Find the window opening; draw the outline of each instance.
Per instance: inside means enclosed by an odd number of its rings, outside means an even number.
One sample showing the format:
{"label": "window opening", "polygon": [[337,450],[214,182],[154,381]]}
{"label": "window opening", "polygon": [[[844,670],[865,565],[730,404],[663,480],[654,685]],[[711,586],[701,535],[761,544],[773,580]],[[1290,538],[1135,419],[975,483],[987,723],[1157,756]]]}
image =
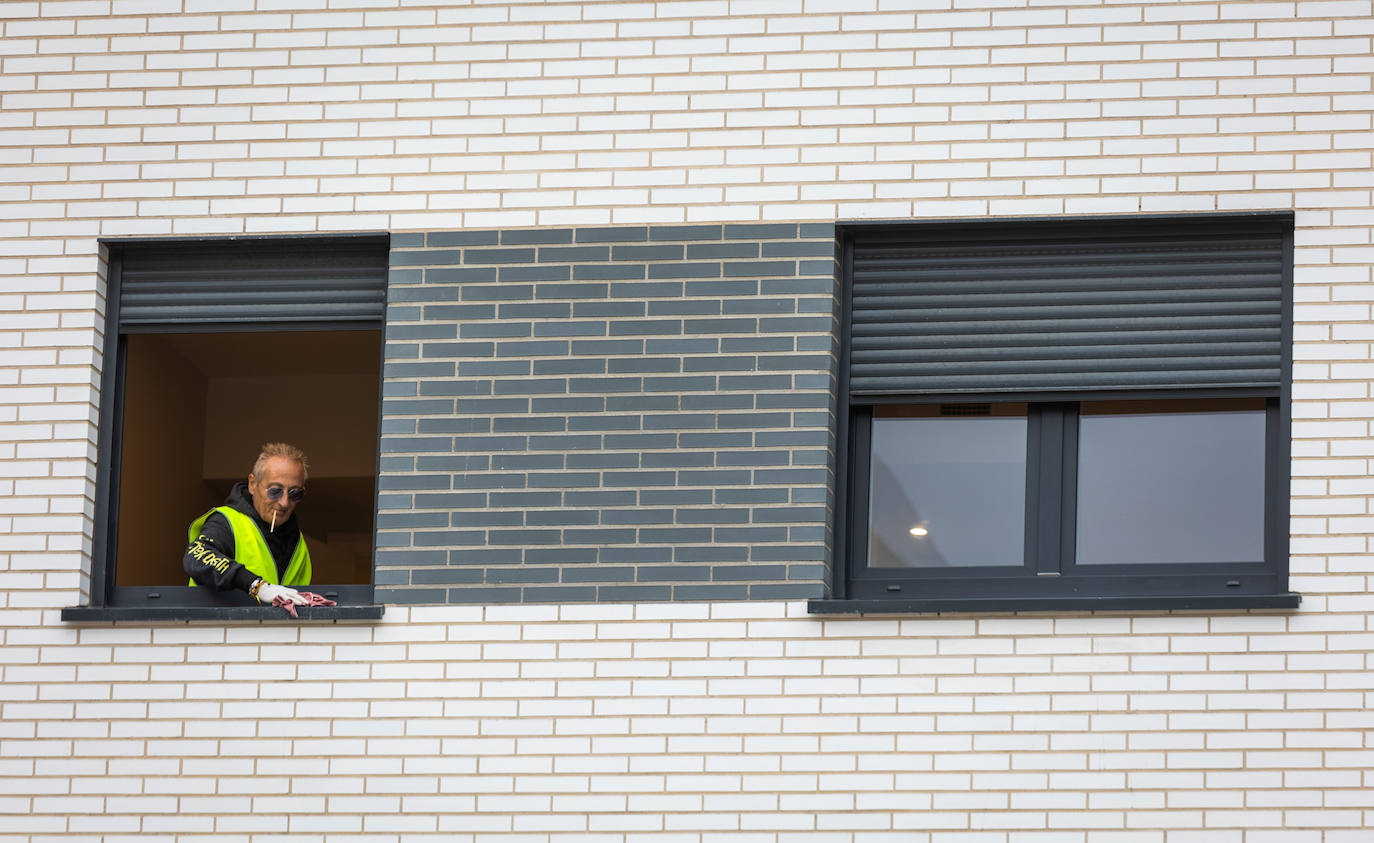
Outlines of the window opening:
{"label": "window opening", "polygon": [[125,337],[122,437],[118,473],[119,514],[115,554],[116,588],[185,585],[180,559],[186,544],[186,528],[193,520],[224,501],[233,484],[245,479],[263,441],[287,441],[301,448],[310,459],[309,498],[299,511],[299,522],[308,543],[317,580],[334,584],[368,584],[371,574],[381,336],[379,331],[243,331],[226,333],[141,333]]}
{"label": "window opening", "polygon": [[1298,596],[1287,591],[1287,539],[1292,257],[1292,214],[1268,213],[842,225],[844,320],[838,501],[836,607],[817,611],[882,611],[837,604],[900,602],[917,611],[1082,607],[1295,607]]}
{"label": "window opening", "polygon": [[309,494],[297,513],[313,562],[311,589],[346,606],[350,617],[371,617],[372,587],[383,339],[389,236],[372,234],[108,242],[109,260],[106,339],[101,390],[91,605],[64,610],[82,618],[106,608],[163,611],[194,607],[256,607],[247,593],[189,586],[181,564],[190,523],[223,501],[235,483],[245,480],[263,443],[283,440],[302,449],[310,460]]}

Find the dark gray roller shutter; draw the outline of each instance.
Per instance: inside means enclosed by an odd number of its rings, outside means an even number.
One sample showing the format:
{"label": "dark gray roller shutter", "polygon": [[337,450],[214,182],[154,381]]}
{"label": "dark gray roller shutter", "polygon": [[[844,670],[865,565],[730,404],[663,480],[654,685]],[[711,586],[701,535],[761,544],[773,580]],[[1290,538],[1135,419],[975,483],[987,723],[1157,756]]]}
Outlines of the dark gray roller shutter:
{"label": "dark gray roller shutter", "polygon": [[119,315],[121,325],[234,323],[255,322],[344,322],[381,321],[384,314],[389,241],[384,237],[213,240],[170,244],[132,244],[120,248]]}
{"label": "dark gray roller shutter", "polygon": [[855,395],[1249,387],[1277,387],[1281,380],[1287,227],[1273,216],[1205,221],[1069,221],[1015,224],[919,225],[861,230],[853,235],[850,389]]}

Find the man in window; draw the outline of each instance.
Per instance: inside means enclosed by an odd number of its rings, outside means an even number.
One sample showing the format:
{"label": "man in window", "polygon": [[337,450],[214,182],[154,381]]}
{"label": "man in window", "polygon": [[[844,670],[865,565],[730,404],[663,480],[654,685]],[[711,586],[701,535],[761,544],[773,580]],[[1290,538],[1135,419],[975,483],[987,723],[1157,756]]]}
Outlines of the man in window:
{"label": "man in window", "polygon": [[309,605],[311,599],[291,586],[310,585],[312,572],[310,555],[293,513],[304,494],[309,465],[303,451],[286,443],[271,443],[264,445],[246,482],[236,483],[224,503],[194,521],[188,529],[188,544],[182,564],[192,583],[223,591],[239,589],[265,605]]}

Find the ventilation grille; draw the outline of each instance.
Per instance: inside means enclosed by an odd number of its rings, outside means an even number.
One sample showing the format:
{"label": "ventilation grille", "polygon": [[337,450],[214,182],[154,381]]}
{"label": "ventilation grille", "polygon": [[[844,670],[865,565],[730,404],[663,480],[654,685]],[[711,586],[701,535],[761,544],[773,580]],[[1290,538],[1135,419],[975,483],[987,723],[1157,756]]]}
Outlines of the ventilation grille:
{"label": "ventilation grille", "polygon": [[960,404],[940,404],[940,416],[991,416],[991,405],[987,403],[962,403]]}

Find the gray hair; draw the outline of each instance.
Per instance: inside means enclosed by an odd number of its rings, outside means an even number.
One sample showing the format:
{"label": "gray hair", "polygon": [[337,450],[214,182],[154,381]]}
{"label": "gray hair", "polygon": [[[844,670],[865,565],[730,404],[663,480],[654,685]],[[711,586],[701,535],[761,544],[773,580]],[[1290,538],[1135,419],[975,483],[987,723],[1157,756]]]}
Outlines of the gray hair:
{"label": "gray hair", "polygon": [[303,479],[308,479],[309,463],[303,451],[292,445],[280,442],[273,442],[264,444],[250,474],[256,479],[260,481],[268,460],[275,457],[283,457],[299,463],[302,469]]}

